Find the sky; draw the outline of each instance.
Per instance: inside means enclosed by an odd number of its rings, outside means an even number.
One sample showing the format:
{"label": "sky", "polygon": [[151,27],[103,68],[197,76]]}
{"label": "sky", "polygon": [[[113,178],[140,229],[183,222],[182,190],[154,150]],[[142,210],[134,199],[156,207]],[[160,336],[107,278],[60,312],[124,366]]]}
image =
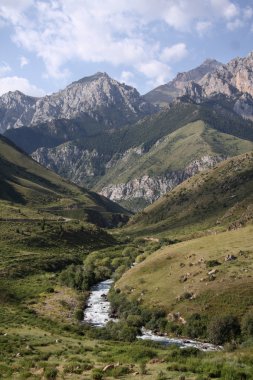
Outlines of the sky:
{"label": "sky", "polygon": [[74,81],[97,72],[106,72],[115,79],[135,87],[142,94],[173,79],[178,72],[186,71],[199,65],[207,58],[214,58],[224,63],[237,56],[245,56],[253,50],[253,0],[44,0],[0,0],[0,95],[10,91],[18,90],[28,95],[41,96],[55,92]]}

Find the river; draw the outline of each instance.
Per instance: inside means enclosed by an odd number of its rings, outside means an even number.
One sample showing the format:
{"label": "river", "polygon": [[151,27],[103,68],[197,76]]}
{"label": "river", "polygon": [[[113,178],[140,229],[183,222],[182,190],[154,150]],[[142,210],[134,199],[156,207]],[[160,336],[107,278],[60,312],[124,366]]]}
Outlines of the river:
{"label": "river", "polygon": [[[110,321],[116,322],[117,320],[110,317],[110,304],[107,298],[110,289],[114,281],[110,279],[101,282],[91,288],[90,296],[89,296],[86,308],[84,312],[84,321],[90,324],[95,327],[104,327]],[[164,336],[155,334],[151,331],[142,328],[142,335],[136,337],[139,339],[146,340],[151,340],[160,343],[164,345],[176,345],[183,348],[186,347],[194,347],[199,349],[203,351],[218,351],[222,349],[222,347],[216,346],[209,343],[205,343],[189,339],[179,338],[171,338]]]}

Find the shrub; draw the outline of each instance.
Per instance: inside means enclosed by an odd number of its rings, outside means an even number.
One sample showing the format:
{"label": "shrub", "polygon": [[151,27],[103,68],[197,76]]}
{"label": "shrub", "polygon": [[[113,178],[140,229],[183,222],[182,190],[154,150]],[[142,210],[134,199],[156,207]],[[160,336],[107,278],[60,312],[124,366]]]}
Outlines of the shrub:
{"label": "shrub", "polygon": [[207,326],[206,325],[206,319],[201,316],[200,314],[196,313],[194,314],[193,314],[187,319],[186,332],[187,335],[192,338],[196,338],[205,337],[206,335]]}
{"label": "shrub", "polygon": [[140,374],[143,375],[147,374],[146,362],[143,361],[139,364]]}
{"label": "shrub", "polygon": [[82,321],[84,317],[84,314],[82,309],[77,309],[75,312],[75,317],[77,320],[78,321]]}
{"label": "shrub", "polygon": [[167,378],[166,374],[162,371],[161,370],[158,374],[156,379],[159,380],[167,380]]}
{"label": "shrub", "polygon": [[58,372],[56,368],[55,367],[51,368],[53,367],[49,368],[47,368],[45,369],[45,373],[44,373],[47,380],[52,380],[56,379],[57,375]]}
{"label": "shrub", "polygon": [[94,369],[92,373],[92,379],[95,380],[102,380],[103,378],[103,373],[101,369]]}
{"label": "shrub", "polygon": [[208,328],[209,335],[209,339],[215,344],[223,344],[237,338],[240,334],[240,325],[237,317],[230,315],[226,316],[217,318],[212,321],[211,322]]}
{"label": "shrub", "polygon": [[242,324],[242,332],[245,337],[253,337],[253,312],[249,312],[243,317]]}

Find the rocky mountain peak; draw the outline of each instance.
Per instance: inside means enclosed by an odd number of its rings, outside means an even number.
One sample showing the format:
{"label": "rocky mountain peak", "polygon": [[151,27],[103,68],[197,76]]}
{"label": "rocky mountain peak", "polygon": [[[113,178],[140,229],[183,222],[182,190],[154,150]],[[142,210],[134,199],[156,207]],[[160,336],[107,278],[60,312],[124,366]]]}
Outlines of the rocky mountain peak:
{"label": "rocky mountain peak", "polygon": [[106,73],[99,72],[91,76],[85,77],[72,83],[65,88],[56,93],[40,98],[32,98],[18,92],[14,92],[12,96],[13,108],[14,113],[9,114],[10,108],[10,103],[8,99],[10,96],[0,97],[0,113],[6,116],[3,123],[0,119],[0,132],[4,132],[8,128],[14,128],[22,126],[30,126],[47,122],[58,119],[80,119],[85,115],[93,119],[107,128],[116,128],[134,122],[143,117],[151,114],[155,112],[156,108],[144,100],[135,88],[123,84],[113,79]]}
{"label": "rocky mountain peak", "polygon": [[90,76],[84,77],[78,80],[73,82],[69,85],[68,84],[67,88],[71,87],[70,88],[78,84],[83,84],[88,83],[102,79],[106,80],[111,79],[107,73],[105,72],[98,72]]}
{"label": "rocky mountain peak", "polygon": [[195,68],[186,72],[182,72],[177,74],[177,75],[173,80],[166,84],[158,87],[148,93],[143,97],[148,101],[154,104],[158,104],[161,106],[167,105],[174,100],[174,99],[183,95],[186,93],[186,89],[191,81],[198,83],[206,74],[211,73],[217,70],[217,68],[222,67],[222,63],[218,62],[217,60],[208,58],[202,64]]}
{"label": "rocky mountain peak", "polygon": [[206,96],[210,96],[214,94],[221,93],[229,96],[233,96],[239,93],[247,93],[253,96],[253,51],[249,55],[243,58],[237,57],[233,59],[225,65],[220,66],[213,72],[209,73],[201,79],[200,84]]}

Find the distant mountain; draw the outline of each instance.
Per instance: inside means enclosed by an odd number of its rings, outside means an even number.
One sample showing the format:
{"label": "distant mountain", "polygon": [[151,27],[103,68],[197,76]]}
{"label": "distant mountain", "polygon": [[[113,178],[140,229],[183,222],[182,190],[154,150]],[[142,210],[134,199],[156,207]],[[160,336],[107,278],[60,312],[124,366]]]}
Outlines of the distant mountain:
{"label": "distant mountain", "polygon": [[234,111],[242,116],[242,117],[253,120],[253,52],[246,57],[242,58],[236,58],[232,60],[227,64],[219,67],[214,72],[206,74],[199,82],[194,81],[188,82],[184,89],[184,95],[197,102],[200,103],[209,99],[217,98],[217,95],[222,95],[230,102],[230,106]]}
{"label": "distant mountain", "polygon": [[4,200],[12,202],[17,205],[24,205],[35,210],[41,210],[61,216],[83,220],[102,226],[110,227],[128,219],[129,213],[118,205],[110,201],[104,197],[68,182],[53,172],[43,167],[23,152],[16,147],[5,138],[0,136],[0,200]]}
{"label": "distant mountain", "polygon": [[[213,167],[217,162],[253,149],[253,117],[252,78],[253,54],[245,58],[236,58],[225,66],[214,60],[207,60],[197,68],[185,73],[179,74],[173,81],[161,88],[154,90],[155,94],[165,94],[168,102],[173,98],[172,102],[162,109],[143,100],[135,89],[120,83],[101,73],[75,82],[57,94],[38,99],[32,107],[31,125],[20,127],[21,122],[17,120],[19,128],[8,129],[4,134],[43,165],[76,183],[94,190],[119,203],[124,207],[136,211],[148,205],[189,177],[200,171]],[[25,112],[21,115],[24,119],[29,115]]]}
{"label": "distant mountain", "polygon": [[110,77],[105,73],[98,73],[92,76],[83,78],[71,84],[64,89],[54,94],[40,98],[28,97],[19,92],[10,92],[0,97],[0,133],[10,128],[17,128],[21,126],[30,126],[52,121],[55,119],[76,119],[83,120],[83,130],[88,119],[103,125],[104,129],[116,128],[126,124],[132,123],[144,116],[154,113],[156,109],[154,106],[146,102],[134,88],[118,82]]}
{"label": "distant mountain", "polygon": [[9,92],[1,96],[0,97],[0,133],[2,133],[6,130],[10,128],[17,127],[24,125],[28,125],[34,112],[34,107],[39,98],[37,98],[25,95],[18,91],[13,92]]}
{"label": "distant mountain", "polygon": [[130,209],[137,210],[152,202],[184,180],[198,172],[214,166],[218,162],[232,156],[249,151],[253,149],[253,122],[243,119],[234,112],[222,107],[214,108],[213,104],[200,105],[178,102],[169,109],[144,119],[133,126],[121,129],[113,132],[105,132],[79,140],[73,140],[52,148],[41,147],[31,154],[34,159],[53,170],[79,184],[85,183],[91,188]]}
{"label": "distant mountain", "polygon": [[187,72],[179,73],[178,74],[175,79],[166,84],[162,85],[147,93],[144,97],[145,100],[153,104],[161,106],[166,106],[177,97],[182,96],[185,92],[185,88],[189,82],[193,81],[197,83],[208,73],[213,73],[217,68],[222,67],[221,63],[213,59],[207,59],[199,66]]}

